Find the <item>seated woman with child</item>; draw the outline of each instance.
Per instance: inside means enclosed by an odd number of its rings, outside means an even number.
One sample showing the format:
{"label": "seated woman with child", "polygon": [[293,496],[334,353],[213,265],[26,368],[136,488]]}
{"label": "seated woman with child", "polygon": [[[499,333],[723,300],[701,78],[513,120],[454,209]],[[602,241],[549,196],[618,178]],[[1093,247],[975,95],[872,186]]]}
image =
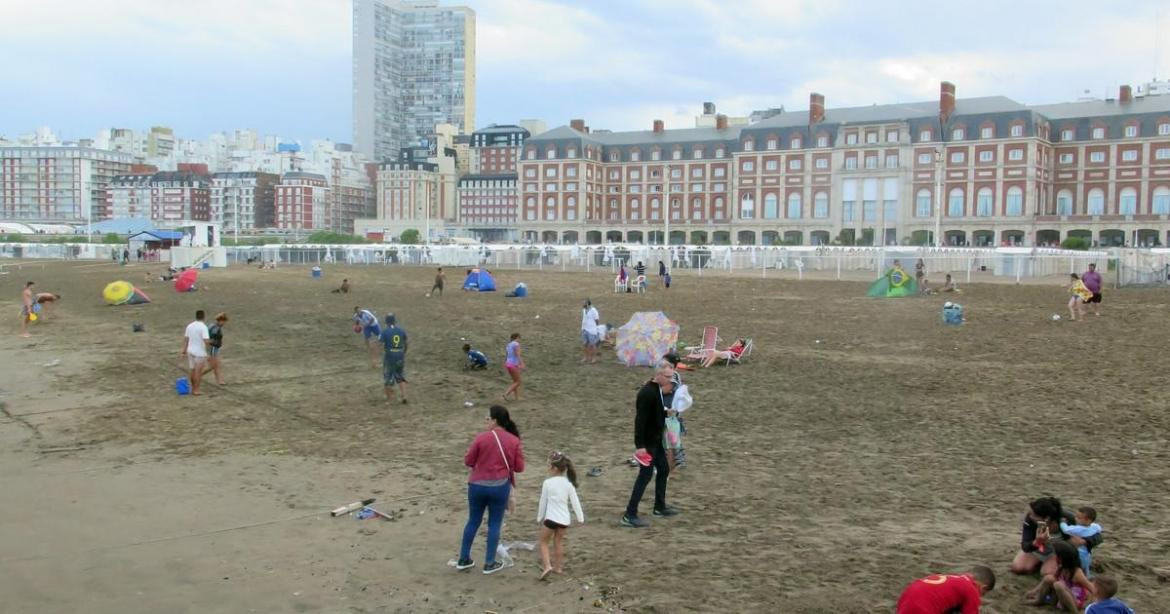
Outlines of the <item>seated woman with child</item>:
{"label": "seated woman with child", "polygon": [[703,350],[687,355],[683,360],[694,360],[701,361],[701,366],[706,368],[711,366],[716,362],[721,360],[726,361],[730,361],[739,358],[746,349],[746,339],[740,337],[737,341],[725,350],[711,349]]}

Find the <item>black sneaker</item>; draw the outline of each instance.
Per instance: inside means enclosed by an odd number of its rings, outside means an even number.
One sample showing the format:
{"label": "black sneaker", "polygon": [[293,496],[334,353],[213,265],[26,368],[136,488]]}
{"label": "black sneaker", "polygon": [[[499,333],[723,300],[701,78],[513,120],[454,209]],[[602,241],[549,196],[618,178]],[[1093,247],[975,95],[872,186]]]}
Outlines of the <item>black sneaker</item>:
{"label": "black sneaker", "polygon": [[503,563],[499,561],[495,561],[484,566],[483,571],[484,574],[491,574],[504,569]]}
{"label": "black sneaker", "polygon": [[463,559],[459,559],[455,566],[456,570],[460,570],[460,571],[474,567],[475,563],[472,559],[468,558]]}
{"label": "black sneaker", "polygon": [[654,516],[661,517],[666,517],[675,516],[681,513],[676,509],[667,505],[666,507],[659,509],[654,509],[652,513]]}
{"label": "black sneaker", "polygon": [[634,528],[644,528],[649,526],[648,522],[641,518],[636,516],[633,517],[623,514],[620,523],[622,526]]}

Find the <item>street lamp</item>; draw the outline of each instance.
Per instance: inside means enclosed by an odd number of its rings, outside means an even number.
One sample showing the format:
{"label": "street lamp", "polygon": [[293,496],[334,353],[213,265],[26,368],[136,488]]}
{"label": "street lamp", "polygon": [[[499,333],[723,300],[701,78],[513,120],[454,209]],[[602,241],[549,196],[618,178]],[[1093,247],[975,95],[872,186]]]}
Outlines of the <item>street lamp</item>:
{"label": "street lamp", "polygon": [[943,194],[942,193],[942,170],[943,154],[941,146],[935,147],[935,180],[936,184],[935,189],[936,215],[934,237],[934,242],[936,247],[942,247],[941,227]]}

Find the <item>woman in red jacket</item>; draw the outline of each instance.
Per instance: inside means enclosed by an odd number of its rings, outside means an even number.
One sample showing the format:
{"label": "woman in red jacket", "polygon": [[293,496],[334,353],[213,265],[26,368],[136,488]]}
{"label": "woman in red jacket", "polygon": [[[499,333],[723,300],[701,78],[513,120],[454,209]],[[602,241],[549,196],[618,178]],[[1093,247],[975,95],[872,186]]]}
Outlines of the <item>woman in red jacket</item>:
{"label": "woman in red jacket", "polygon": [[524,457],[518,429],[504,406],[492,405],[486,418],[488,428],[474,438],[465,457],[465,463],[470,469],[468,496],[470,512],[463,534],[460,555],[455,568],[462,571],[476,565],[470,557],[471,546],[482,522],[484,510],[488,510],[488,538],[483,573],[490,574],[503,568],[502,563],[495,558],[501,527],[516,474],[524,470]]}

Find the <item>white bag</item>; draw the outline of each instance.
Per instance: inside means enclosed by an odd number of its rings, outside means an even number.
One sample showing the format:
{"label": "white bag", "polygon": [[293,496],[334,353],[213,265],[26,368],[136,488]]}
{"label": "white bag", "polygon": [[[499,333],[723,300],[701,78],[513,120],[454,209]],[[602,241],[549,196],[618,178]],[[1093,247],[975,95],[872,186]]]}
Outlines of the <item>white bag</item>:
{"label": "white bag", "polygon": [[675,390],[670,410],[671,409],[679,413],[681,413],[693,405],[693,399],[686,384],[682,384]]}

